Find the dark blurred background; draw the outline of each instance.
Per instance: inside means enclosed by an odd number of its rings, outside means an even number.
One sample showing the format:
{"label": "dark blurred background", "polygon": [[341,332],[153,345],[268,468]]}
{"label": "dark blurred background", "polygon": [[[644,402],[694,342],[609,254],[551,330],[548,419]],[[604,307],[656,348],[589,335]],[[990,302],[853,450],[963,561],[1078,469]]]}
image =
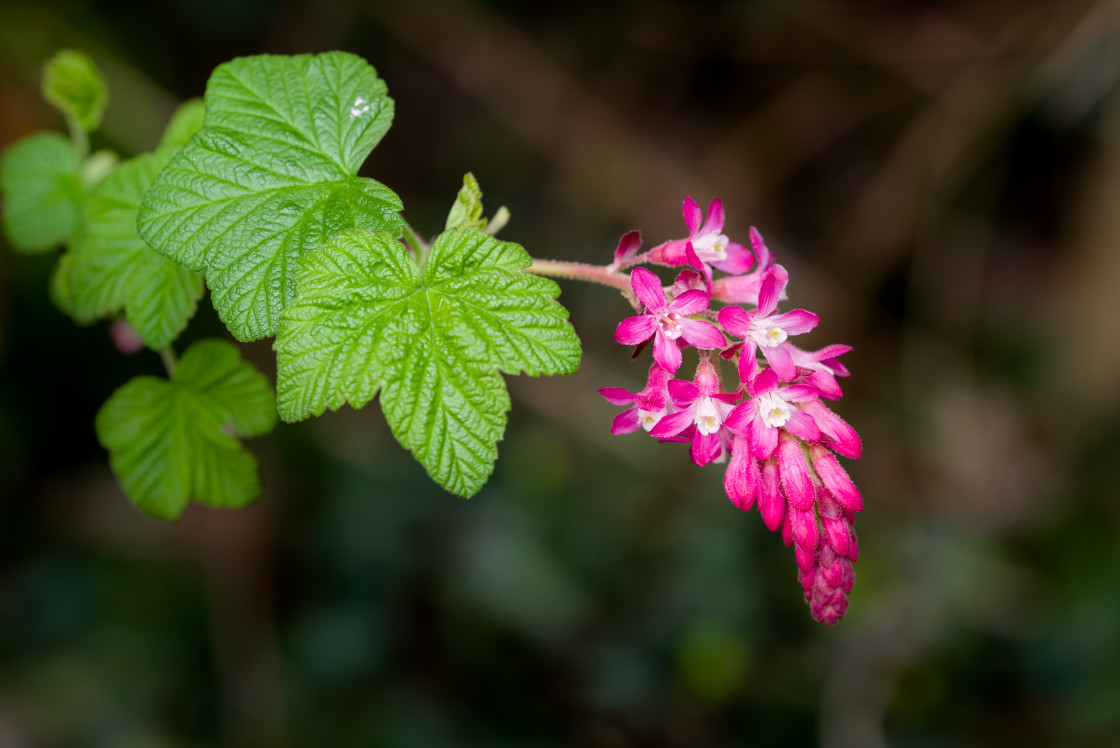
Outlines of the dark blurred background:
{"label": "dark blurred background", "polygon": [[[0,254],[0,746],[146,748],[306,746],[412,748],[847,746],[1120,746],[1120,420],[1120,3],[1101,0],[886,2],[776,0],[695,4],[474,1],[0,0],[0,146],[63,122],[38,96],[39,66],[60,46],[89,52],[109,78],[112,102],[94,145],[129,154],[151,149],[176,102],[202,93],[212,67],[237,55],[352,50],[374,63],[398,103],[395,125],[362,171],[396,189],[420,232],[438,231],[465,170],[476,173],[490,211],[507,204],[514,218],[502,235],[540,257],[606,263],[621,233],[639,227],[649,245],[684,235],[681,198],[724,199],[732,239],[757,225],[791,273],[789,303],[821,314],[808,347],[848,342],[846,396],[834,408],[862,433],[865,458],[845,463],[865,495],[857,579],[848,616],[831,630],[809,620],[791,550],[723,496],[721,467],[695,468],[682,448],[608,434],[615,409],[595,393],[604,384],[640,389],[646,369],[611,339],[628,306],[609,289],[563,283],[563,297],[587,351],[579,374],[551,380],[509,379],[514,405],[493,481],[469,503],[443,493],[391,438],[377,407],[328,414],[249,443],[263,464],[266,495],[251,509],[234,512],[192,507],[175,526],[144,518],[122,497],[92,430],[93,413],[130,375],[162,372],[156,354],[118,355],[103,324],[78,329],[47,301],[50,257]],[[206,300],[179,346],[224,331]],[[272,374],[272,354],[268,340],[243,347],[244,355]]]}

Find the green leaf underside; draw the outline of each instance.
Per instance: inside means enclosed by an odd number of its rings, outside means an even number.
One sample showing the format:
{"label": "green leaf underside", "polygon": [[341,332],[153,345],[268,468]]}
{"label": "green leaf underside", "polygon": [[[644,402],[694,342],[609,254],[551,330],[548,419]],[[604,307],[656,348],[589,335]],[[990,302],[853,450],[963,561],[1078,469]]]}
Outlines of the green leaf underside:
{"label": "green leaf underside", "polygon": [[255,500],[261,492],[256,460],[228,430],[244,437],[266,433],[274,426],[276,417],[272,390],[266,379],[249,364],[240,360],[236,347],[224,341],[206,340],[194,344],[183,356],[172,380],[146,376],[136,377],[117,389],[96,415],[95,426],[101,444],[110,451],[110,465],[131,501],[141,510],[167,521],[178,517],[191,499],[216,507],[241,507]]}
{"label": "green leaf underside", "polygon": [[159,148],[170,147],[180,148],[184,147],[191,137],[202,127],[205,111],[204,99],[196,98],[187,101],[180,105],[172,116],[160,140]]}
{"label": "green leaf underside", "polygon": [[90,58],[85,54],[72,50],[61,50],[45,64],[43,82],[43,96],[71,120],[87,131],[95,130],[99,126],[108,96],[107,89],[103,76]]}
{"label": "green leaf underside", "polygon": [[355,55],[335,52],[314,56],[260,56],[237,59],[217,67],[206,89],[204,126],[159,176],[140,206],[140,235],[158,251],[194,269],[205,270],[215,308],[230,331],[241,340],[253,340],[275,334],[282,308],[295,296],[294,279],[301,255],[343,230],[354,227],[402,234],[401,201],[390,189],[371,179],[356,177],[358,169],[392,122],[393,104],[373,67]]}
{"label": "green leaf underside", "polygon": [[487,221],[481,218],[483,210],[482,195],[480,186],[472,173],[467,173],[464,177],[463,184],[449,213],[445,226],[446,231],[463,225],[477,225],[484,228]]}
{"label": "green leaf underside", "polygon": [[78,226],[83,189],[79,176],[80,163],[69,140],[56,133],[42,132],[19,141],[7,150],[0,165],[0,194],[3,198],[3,227],[13,246],[23,252],[43,252],[56,247],[69,239]]}
{"label": "green leaf underside", "polygon": [[510,402],[500,373],[569,374],[579,367],[580,347],[564,308],[554,300],[560,291],[554,282],[522,272],[532,261],[520,246],[495,239],[472,226],[438,236],[422,273],[402,245],[391,234],[348,230],[305,258],[298,280],[301,295],[285,310],[275,345],[277,352],[278,407],[282,418],[292,422],[345,404],[360,409],[381,390],[381,407],[395,436],[444,488],[463,497],[477,493],[492,471]]}
{"label": "green leaf underside", "polygon": [[83,206],[85,233],[74,249],[69,273],[71,312],[79,322],[87,323],[124,309],[127,318],[148,347],[157,350],[168,345],[181,333],[194,313],[203,291],[202,275],[152,250],[140,237],[136,230],[137,211],[144,192],[178,149],[164,148],[155,153],[143,155],[122,163],[90,192]]}

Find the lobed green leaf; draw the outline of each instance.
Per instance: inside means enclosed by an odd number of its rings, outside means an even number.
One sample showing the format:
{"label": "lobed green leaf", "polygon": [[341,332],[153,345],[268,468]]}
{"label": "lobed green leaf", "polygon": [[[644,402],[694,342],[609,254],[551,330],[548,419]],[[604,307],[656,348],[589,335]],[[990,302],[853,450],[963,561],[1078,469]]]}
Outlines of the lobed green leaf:
{"label": "lobed green leaf", "polygon": [[110,465],[131,501],[140,509],[165,521],[177,518],[191,499],[216,507],[240,507],[252,502],[261,494],[257,462],[233,435],[249,436],[265,433],[273,427],[276,419],[272,390],[266,379],[249,364],[241,360],[235,347],[223,341],[205,340],[194,344],[183,356],[172,379],[138,376],[116,390],[96,415],[95,426],[100,443],[110,452]]}
{"label": "lobed green leaf", "polygon": [[480,185],[472,173],[467,173],[463,179],[463,184],[450,211],[445,224],[445,231],[467,225],[475,225],[485,229],[486,221],[481,218],[483,210],[482,195]]}
{"label": "lobed green leaf", "polygon": [[52,249],[69,240],[79,226],[79,215],[84,187],[79,176],[81,164],[69,140],[56,133],[41,132],[19,141],[7,149],[0,164],[0,195],[4,202],[2,222],[4,230],[15,249],[28,253],[43,252]]}
{"label": "lobed green leaf", "polygon": [[382,230],[401,235],[400,198],[383,184],[357,176],[358,168],[392,123],[393,103],[372,65],[348,53],[331,53],[290,57],[264,55],[238,59],[217,67],[207,86],[203,127],[161,173],[141,204],[139,223],[141,237],[160,252],[196,270],[205,270],[215,307],[229,330],[242,341],[275,335],[281,311],[296,294],[295,277],[301,256],[347,228]]}
{"label": "lobed green leaf", "polygon": [[464,497],[476,493],[491,473],[510,402],[499,372],[538,374],[570,373],[578,367],[581,350],[564,308],[555,301],[560,289],[551,281],[522,272],[531,260],[519,245],[500,241],[470,226],[441,234],[434,242],[423,273],[393,235],[355,230],[345,232],[305,258],[298,279],[300,296],[285,310],[276,342],[279,411],[283,420],[294,421],[349,404],[360,409],[381,390],[382,409],[395,436],[445,489]]}
{"label": "lobed green leaf", "polygon": [[169,147],[180,148],[184,147],[191,137],[202,127],[205,113],[205,105],[202,98],[193,98],[180,105],[172,116],[160,140],[159,148]]}
{"label": "lobed green leaf", "polygon": [[83,205],[84,233],[70,254],[69,281],[69,311],[79,322],[87,323],[122,310],[148,347],[157,350],[169,345],[183,330],[194,313],[203,292],[203,276],[152,250],[139,236],[136,226],[138,208],[144,193],[178,149],[170,147],[123,162],[90,192]]}
{"label": "lobed green leaf", "polygon": [[107,87],[101,73],[91,59],[83,53],[73,50],[62,50],[55,54],[45,65],[42,87],[44,97],[55,106],[70,120],[87,132],[95,130],[99,126],[108,97]]}

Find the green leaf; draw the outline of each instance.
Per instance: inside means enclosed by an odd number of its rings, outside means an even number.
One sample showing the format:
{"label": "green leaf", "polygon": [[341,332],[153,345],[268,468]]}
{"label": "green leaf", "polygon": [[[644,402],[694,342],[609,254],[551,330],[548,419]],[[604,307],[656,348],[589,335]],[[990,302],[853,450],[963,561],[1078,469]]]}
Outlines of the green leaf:
{"label": "green leaf", "polygon": [[54,55],[45,65],[42,87],[45,98],[85,131],[95,130],[99,126],[107,101],[107,88],[102,75],[91,59],[83,53],[72,50],[62,50]]}
{"label": "green leaf", "polygon": [[261,492],[256,460],[232,434],[247,436],[264,434],[274,426],[276,418],[272,390],[266,379],[249,364],[240,360],[236,347],[224,341],[206,340],[194,344],[183,356],[172,380],[143,376],[134,378],[114,392],[95,417],[95,426],[100,443],[110,452],[110,465],[131,501],[140,509],[163,520],[176,519],[191,499],[216,507],[241,507],[255,500]]}
{"label": "green leaf", "polygon": [[560,290],[552,281],[522,272],[532,261],[520,245],[499,241],[472,226],[440,234],[434,243],[422,273],[400,243],[389,234],[348,231],[332,239],[321,251],[307,254],[297,280],[301,295],[285,310],[276,342],[279,411],[283,420],[294,421],[349,403],[359,409],[381,391],[381,406],[394,435],[444,488],[463,497],[476,494],[491,473],[510,400],[499,373],[557,374],[574,372],[580,362],[580,344],[567,318],[567,312],[555,299]]}
{"label": "green leaf", "polygon": [[122,310],[148,347],[157,350],[169,345],[183,330],[194,313],[204,288],[201,275],[152,250],[140,237],[136,228],[137,212],[143,194],[177,149],[165,148],[154,154],[146,154],[122,163],[90,192],[83,206],[85,229],[82,239],[74,245],[70,270],[70,310],[77,321],[87,323]]}
{"label": "green leaf", "polygon": [[230,331],[241,340],[253,340],[275,334],[281,311],[295,295],[294,278],[302,255],[343,230],[355,227],[401,234],[400,199],[377,181],[356,176],[361,163],[389,128],[394,107],[373,67],[355,55],[335,52],[315,56],[260,56],[237,59],[217,67],[206,89],[204,126],[159,176],[142,203],[139,217],[140,235],[158,251],[196,270],[205,269],[215,308]]}
{"label": "green leaf", "polygon": [[0,166],[0,195],[4,199],[3,227],[13,246],[18,250],[30,253],[50,250],[67,241],[78,227],[83,188],[79,175],[80,163],[70,141],[55,133],[41,132],[17,142],[6,151]]}
{"label": "green leaf", "polygon": [[70,253],[64,253],[58,258],[50,278],[48,291],[49,296],[56,307],[71,317],[75,316],[73,304],[72,281],[73,258]]}
{"label": "green leaf", "polygon": [[170,147],[180,148],[184,147],[188,141],[203,125],[205,106],[203,99],[195,98],[185,102],[179,106],[166,128],[158,147]]}
{"label": "green leaf", "polygon": [[467,225],[476,225],[485,229],[486,221],[481,218],[483,210],[482,193],[479,185],[472,173],[467,173],[463,179],[463,186],[460,190],[446,220],[445,231]]}

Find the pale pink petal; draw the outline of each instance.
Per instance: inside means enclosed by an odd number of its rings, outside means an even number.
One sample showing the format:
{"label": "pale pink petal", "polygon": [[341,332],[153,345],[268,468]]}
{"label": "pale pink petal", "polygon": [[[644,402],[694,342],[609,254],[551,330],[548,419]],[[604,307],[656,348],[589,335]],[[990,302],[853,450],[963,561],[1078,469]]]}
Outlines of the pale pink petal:
{"label": "pale pink petal", "polygon": [[680,349],[676,341],[668,339],[664,334],[656,334],[654,342],[653,358],[663,368],[674,373],[679,369],[682,361],[682,357]]}
{"label": "pale pink petal", "polygon": [[640,315],[627,318],[621,321],[617,327],[614,336],[617,342],[624,345],[635,345],[649,339],[654,333],[657,326],[656,320],[651,315]]}
{"label": "pale pink petal", "polygon": [[691,319],[681,319],[679,323],[682,338],[695,347],[702,350],[709,350],[720,349],[726,345],[726,341],[723,335],[716,326],[709,322]]}
{"label": "pale pink petal", "polygon": [[853,350],[851,346],[840,344],[833,344],[813,352],[807,353],[811,360],[820,361],[824,361],[828,359],[834,359]]}
{"label": "pale pink petal", "polygon": [[665,416],[651,429],[650,435],[657,438],[673,437],[694,423],[694,415],[690,409],[686,409]]}
{"label": "pale pink petal", "polygon": [[764,268],[770,265],[772,261],[772,254],[765,243],[761,234],[755,227],[751,226],[749,230],[750,241],[754,252],[760,264],[760,267]]}
{"label": "pale pink petal", "polygon": [[721,261],[713,263],[715,267],[724,272],[734,275],[739,275],[749,270],[754,263],[754,256],[747,248],[740,244],[732,242],[729,242],[725,249],[727,257]]}
{"label": "pale pink petal", "polygon": [[783,381],[790,381],[796,377],[796,369],[789,351],[783,344],[776,347],[760,347],[764,357],[770,365],[773,372]]}
{"label": "pale pink petal", "polygon": [[613,405],[632,405],[635,401],[635,394],[619,387],[602,387],[597,392]]}
{"label": "pale pink petal", "polygon": [[622,236],[615,251],[614,258],[615,265],[620,265],[624,264],[635,256],[640,248],[641,244],[641,235],[639,231],[635,230],[627,233]]}
{"label": "pale pink petal", "polygon": [[819,323],[819,316],[814,313],[801,309],[796,309],[785,313],[771,317],[769,321],[785,330],[787,334],[802,334],[815,328]]}
{"label": "pale pink petal", "polygon": [[782,397],[788,402],[805,402],[816,399],[820,394],[811,384],[803,383],[796,383],[782,388]]}
{"label": "pale pink petal", "polygon": [[691,269],[686,269],[681,271],[675,279],[671,291],[675,297],[686,291],[695,290],[702,291],[707,293],[707,282],[704,276],[700,273]]}
{"label": "pale pink petal", "polygon": [[611,430],[612,435],[618,435],[635,431],[640,427],[639,420],[639,412],[637,407],[633,407],[620,413],[613,419]]}
{"label": "pale pink petal", "polygon": [[790,419],[785,423],[785,429],[802,440],[808,442],[815,442],[819,440],[820,436],[820,432],[818,427],[813,418],[801,411],[796,409],[790,409]]}
{"label": "pale pink petal", "polygon": [[844,509],[855,511],[861,511],[863,504],[861,494],[849,477],[845,470],[841,467],[833,454],[825,448],[819,445],[813,445],[810,450],[814,469],[831,494]]}
{"label": "pale pink petal", "polygon": [[781,526],[786,512],[787,504],[786,500],[781,496],[779,488],[779,473],[776,461],[768,460],[761,465],[758,497],[759,503],[759,509],[766,527],[772,532],[778,530]]}
{"label": "pale pink petal", "polygon": [[806,379],[807,383],[817,388],[819,392],[819,396],[834,400],[839,399],[843,393],[835,377],[829,372],[822,370],[814,370]]}
{"label": "pale pink petal", "polygon": [[674,379],[668,383],[668,388],[670,396],[675,404],[681,407],[685,407],[689,405],[700,397],[700,392],[697,386],[691,381]]}
{"label": "pale pink petal", "polygon": [[699,231],[702,219],[702,211],[698,205],[690,196],[686,196],[683,202],[682,209],[683,217],[688,228],[691,237],[695,237]]}
{"label": "pale pink petal", "polygon": [[666,311],[673,312],[683,315],[689,315],[698,313],[708,308],[709,302],[708,294],[700,290],[687,290],[669,302]]}
{"label": "pale pink petal", "polygon": [[662,310],[666,304],[666,299],[660,280],[656,274],[644,268],[635,268],[631,273],[631,283],[633,291],[640,302],[652,313],[656,313]]}
{"label": "pale pink petal", "polygon": [[808,511],[813,507],[815,493],[808,466],[799,442],[787,434],[782,434],[779,439],[777,453],[782,487],[791,506],[799,511]]}
{"label": "pale pink petal", "polygon": [[756,273],[751,275],[723,277],[713,281],[711,291],[712,299],[724,303],[745,304],[757,306],[762,279]]}

